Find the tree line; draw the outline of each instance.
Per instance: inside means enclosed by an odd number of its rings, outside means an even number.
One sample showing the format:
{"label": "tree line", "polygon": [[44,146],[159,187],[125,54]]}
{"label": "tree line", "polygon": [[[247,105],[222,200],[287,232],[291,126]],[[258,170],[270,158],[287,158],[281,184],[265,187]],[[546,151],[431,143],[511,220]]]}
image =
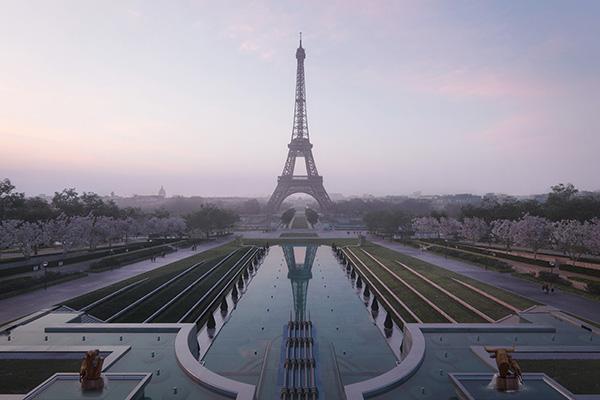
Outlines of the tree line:
{"label": "tree line", "polygon": [[211,205],[201,206],[200,210],[191,213],[184,217],[172,216],[163,210],[145,213],[138,209],[117,207],[114,202],[105,200],[95,193],[84,192],[81,196],[75,189],[65,189],[60,192],[56,192],[50,202],[40,197],[27,198],[24,194],[16,191],[9,179],[0,180],[0,250],[18,248],[26,258],[36,253],[40,247],[60,245],[64,253],[83,247],[94,249],[101,244],[111,245],[117,242],[128,242],[131,237],[179,237],[200,232],[208,237],[214,232],[223,232],[232,227],[238,218],[236,213]]}
{"label": "tree line", "polygon": [[484,242],[501,244],[509,251],[512,246],[519,245],[533,250],[535,257],[540,249],[556,249],[575,260],[584,254],[600,254],[600,218],[595,218],[583,222],[573,219],[568,220],[552,221],[546,218],[527,214],[518,220],[504,219],[493,220],[489,223],[483,219],[475,217],[466,217],[462,221],[452,218],[419,217],[412,220],[411,224],[412,230],[417,237],[455,240],[465,240],[473,242]]}

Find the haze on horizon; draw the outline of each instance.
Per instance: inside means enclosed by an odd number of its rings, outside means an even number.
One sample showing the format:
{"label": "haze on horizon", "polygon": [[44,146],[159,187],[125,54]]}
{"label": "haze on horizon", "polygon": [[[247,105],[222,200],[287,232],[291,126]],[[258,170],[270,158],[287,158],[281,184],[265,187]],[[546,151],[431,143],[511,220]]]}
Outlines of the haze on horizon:
{"label": "haze on horizon", "polygon": [[170,194],[192,195],[269,196],[284,163],[291,131],[298,31],[302,31],[307,54],[306,71],[309,128],[317,166],[329,193],[376,194],[491,192],[526,194],[546,192],[557,182],[571,182],[583,190],[600,190],[600,117],[597,109],[600,102],[600,1],[474,1],[304,2],[240,2],[235,6],[199,1],[147,2],[138,1],[70,2],[1,1],[0,32],[0,178],[7,177],[26,194],[50,193],[69,187],[105,194],[155,193],[162,184]]}

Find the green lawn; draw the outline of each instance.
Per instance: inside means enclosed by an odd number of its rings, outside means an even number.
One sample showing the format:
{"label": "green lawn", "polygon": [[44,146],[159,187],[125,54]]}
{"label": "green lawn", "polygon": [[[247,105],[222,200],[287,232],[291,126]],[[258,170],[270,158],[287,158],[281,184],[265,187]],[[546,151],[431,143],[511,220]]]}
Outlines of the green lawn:
{"label": "green lawn", "polygon": [[[0,394],[23,394],[27,393],[57,372],[78,372],[81,364],[81,359],[0,359]],[[83,359],[84,354],[82,352],[81,357]]]}
{"label": "green lawn", "polygon": [[303,215],[296,215],[292,221],[291,229],[308,229],[309,227],[308,222],[305,216]]}
{"label": "green lawn", "polygon": [[[472,322],[481,321],[481,318],[456,302],[418,277],[394,262],[397,260],[405,264],[433,281],[442,287],[494,319],[498,319],[511,313],[511,311],[474,291],[467,288],[451,279],[455,278],[474,286],[520,309],[525,309],[535,304],[534,302],[497,288],[463,276],[434,265],[389,249],[371,243],[362,247],[397,274],[459,322]],[[383,280],[392,284],[396,279],[367,256],[359,256],[368,265],[373,267],[374,272],[378,273]],[[404,295],[400,291],[397,295]]]}
{"label": "green lawn", "polygon": [[135,276],[86,294],[69,300],[63,304],[75,309],[79,309],[115,291],[141,279],[148,278],[147,281],[131,289],[126,291],[126,293],[133,293],[133,290],[139,290],[143,285],[145,290],[156,287],[161,283],[165,282],[173,276],[181,272],[185,269],[196,263],[225,255],[239,247],[233,243],[229,243],[218,247],[177,261],[156,269]]}
{"label": "green lawn", "polygon": [[316,244],[330,246],[334,243],[339,246],[358,245],[358,239],[340,238],[301,238],[301,239],[293,237],[279,237],[281,238],[265,239],[261,239],[243,238],[243,243],[246,245],[252,245],[263,246],[267,244],[272,245],[290,244],[291,243],[301,245]]}
{"label": "green lawn", "polygon": [[318,237],[318,234],[316,233],[299,233],[289,232],[285,232],[283,233],[279,236],[283,238],[288,237],[292,238],[305,237]]}
{"label": "green lawn", "polygon": [[[218,263],[223,260],[223,257],[216,257],[201,265],[176,280],[118,318],[113,322],[133,323],[142,322],[188,286],[199,277]],[[240,259],[247,249],[237,252],[223,263],[214,271],[200,282],[192,289],[178,300],[169,310],[165,310],[164,314],[160,320],[162,322],[176,322],[194,303],[200,296],[194,297],[195,292],[203,295],[210,290],[217,281],[232,268],[235,263]],[[187,298],[193,299],[186,302]]]}
{"label": "green lawn", "polygon": [[[411,286],[458,322],[485,322],[484,320],[423,280],[393,262],[395,256],[389,257],[382,257],[381,254],[377,254],[374,248],[370,246],[365,246],[364,249],[374,256],[381,262],[398,275]],[[411,291],[401,282],[364,253],[359,250],[354,253],[395,292],[394,293],[404,301],[419,317],[424,322],[449,322],[444,316]]]}
{"label": "green lawn", "polygon": [[518,361],[524,373],[533,372],[539,372],[547,374],[574,394],[600,394],[600,381],[599,377],[600,369],[600,360],[583,360],[579,359],[567,360],[562,359],[556,360],[527,360],[523,359]]}

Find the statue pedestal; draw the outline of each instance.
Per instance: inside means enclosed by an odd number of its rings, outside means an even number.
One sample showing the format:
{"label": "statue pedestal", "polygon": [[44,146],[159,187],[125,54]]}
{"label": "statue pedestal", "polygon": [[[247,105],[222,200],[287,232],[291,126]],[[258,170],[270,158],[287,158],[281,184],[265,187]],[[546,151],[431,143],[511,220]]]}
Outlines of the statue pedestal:
{"label": "statue pedestal", "polygon": [[103,390],[104,385],[104,381],[103,378],[97,378],[99,379],[95,379],[83,380],[81,383],[81,387],[83,391],[99,391]]}
{"label": "statue pedestal", "polygon": [[496,389],[499,391],[518,391],[519,389],[519,379],[516,377],[509,377],[503,378],[498,376],[496,379]]}

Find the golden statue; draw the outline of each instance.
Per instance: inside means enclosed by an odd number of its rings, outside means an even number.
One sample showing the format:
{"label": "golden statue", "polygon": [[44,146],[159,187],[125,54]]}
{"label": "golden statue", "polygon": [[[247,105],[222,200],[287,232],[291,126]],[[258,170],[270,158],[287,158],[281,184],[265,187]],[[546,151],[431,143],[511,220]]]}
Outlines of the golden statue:
{"label": "golden statue", "polygon": [[100,352],[97,348],[96,350],[91,350],[86,353],[80,368],[80,379],[82,390],[102,390],[104,386],[104,382],[101,376],[104,359],[100,356]]}
{"label": "golden statue", "polygon": [[486,346],[485,348],[486,352],[490,353],[491,359],[495,357],[498,371],[498,375],[496,381],[496,389],[501,391],[512,390],[518,390],[519,386],[522,382],[522,372],[520,367],[516,360],[511,357],[510,353],[515,351],[514,345],[512,349],[502,348],[493,349]]}

